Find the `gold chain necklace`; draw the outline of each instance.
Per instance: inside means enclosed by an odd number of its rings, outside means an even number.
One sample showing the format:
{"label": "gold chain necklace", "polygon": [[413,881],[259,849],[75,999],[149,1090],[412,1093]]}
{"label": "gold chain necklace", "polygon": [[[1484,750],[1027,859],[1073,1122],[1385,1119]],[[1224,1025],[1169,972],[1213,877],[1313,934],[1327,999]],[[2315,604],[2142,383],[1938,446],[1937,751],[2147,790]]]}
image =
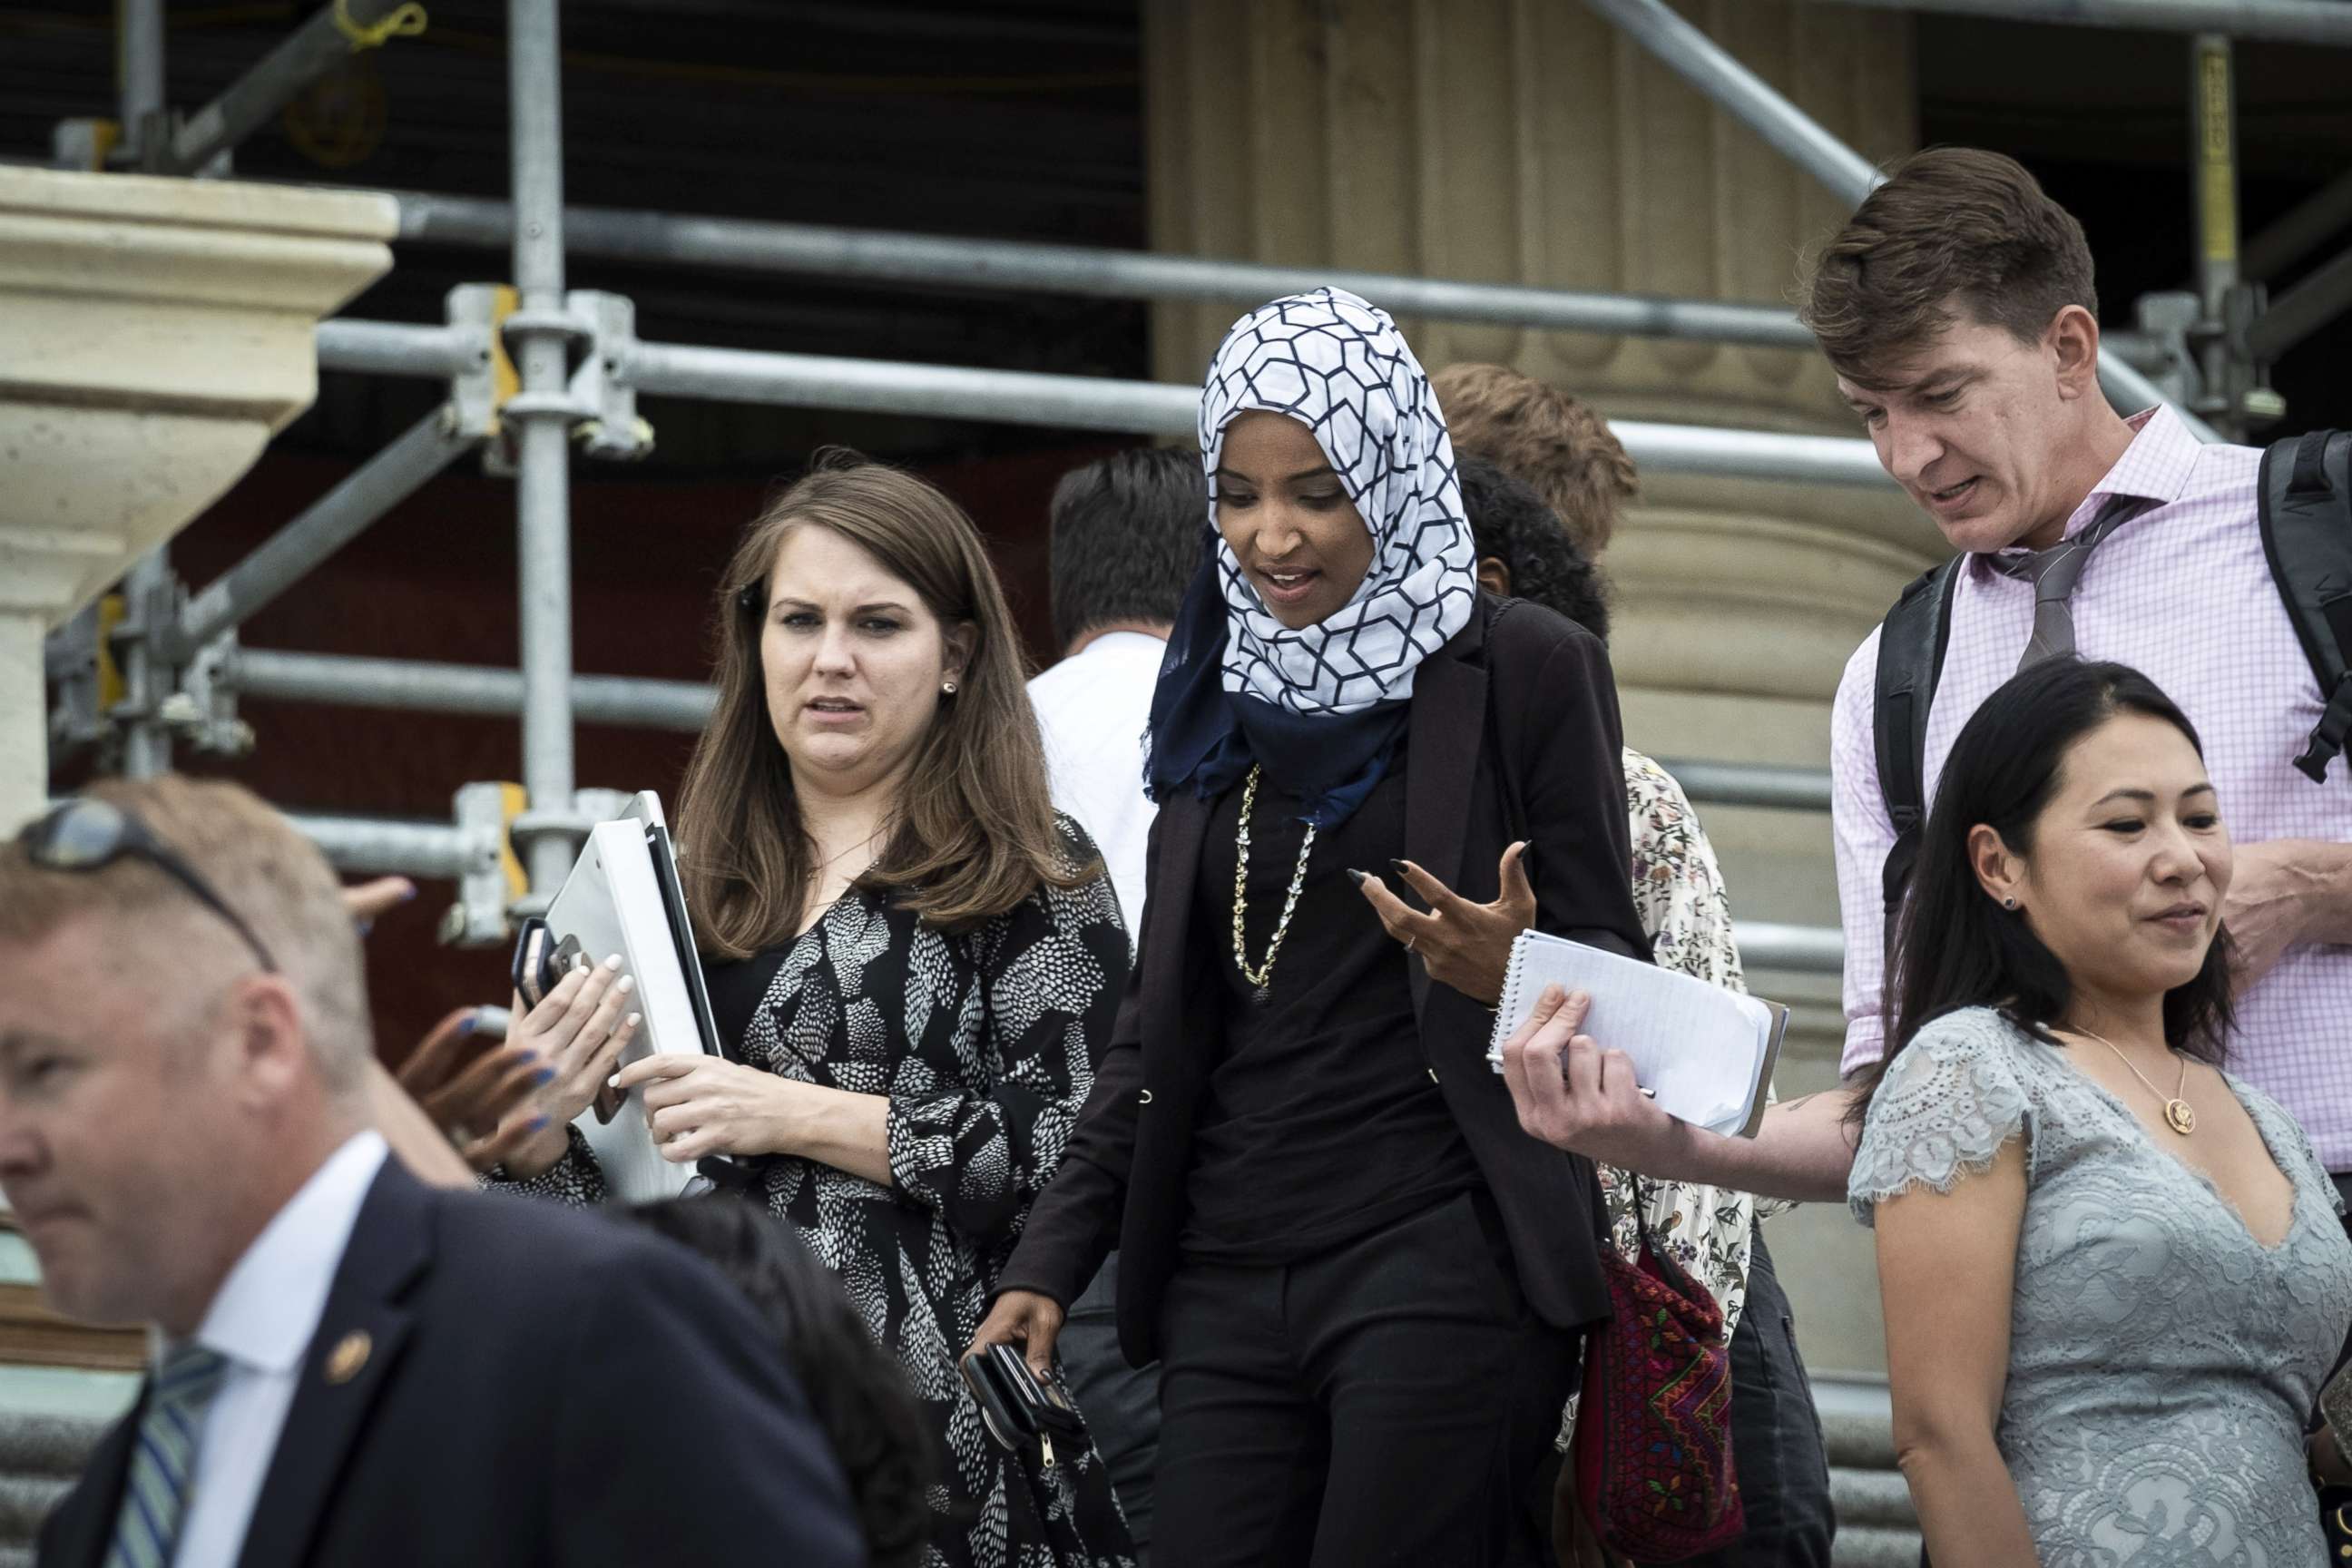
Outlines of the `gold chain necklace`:
{"label": "gold chain necklace", "polygon": [[2180,1079],[2172,1096],[2165,1099],[2162,1092],[2119,1048],[2103,1037],[2076,1026],[2073,1031],[2107,1047],[2152,1093],[2164,1100],[2163,1113],[2167,1122],[2174,1131],[2183,1136],[2192,1133],[2197,1123],[2194,1110],[2182,1097],[2189,1061],[2184,1055],[2181,1059]]}
{"label": "gold chain necklace", "polygon": [[1270,997],[1270,977],[1302,890],[1305,874],[1318,829],[1308,823],[1287,889],[1286,900],[1262,963],[1254,967],[1248,960],[1245,942],[1246,879],[1251,843],[1251,823],[1262,768],[1254,764],[1245,782],[1236,840],[1237,855],[1233,909],[1233,952],[1241,975],[1253,988],[1252,1000],[1263,1005]]}

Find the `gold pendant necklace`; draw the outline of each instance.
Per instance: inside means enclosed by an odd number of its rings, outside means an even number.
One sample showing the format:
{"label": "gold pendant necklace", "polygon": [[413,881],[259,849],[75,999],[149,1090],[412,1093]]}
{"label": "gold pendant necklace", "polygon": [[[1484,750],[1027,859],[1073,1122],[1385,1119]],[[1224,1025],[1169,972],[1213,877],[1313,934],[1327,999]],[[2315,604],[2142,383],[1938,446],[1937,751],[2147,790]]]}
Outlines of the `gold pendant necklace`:
{"label": "gold pendant necklace", "polygon": [[2164,1100],[2163,1112],[2165,1120],[2175,1132],[2185,1137],[2192,1133],[2196,1125],[2196,1117],[2193,1108],[2182,1098],[2189,1064],[2188,1058],[2182,1057],[2179,1081],[2172,1096],[2168,1098],[2114,1044],[2104,1037],[2076,1026],[2074,1032],[2100,1043],[2115,1053],[2123,1063],[2152,1093]]}
{"label": "gold pendant necklace", "polygon": [[1308,823],[1287,889],[1286,900],[1262,963],[1254,967],[1248,960],[1245,942],[1246,880],[1251,842],[1251,823],[1262,768],[1254,764],[1245,782],[1236,840],[1237,856],[1233,908],[1233,952],[1241,976],[1253,987],[1252,1000],[1262,1006],[1270,999],[1270,977],[1303,888],[1304,877],[1318,829]]}

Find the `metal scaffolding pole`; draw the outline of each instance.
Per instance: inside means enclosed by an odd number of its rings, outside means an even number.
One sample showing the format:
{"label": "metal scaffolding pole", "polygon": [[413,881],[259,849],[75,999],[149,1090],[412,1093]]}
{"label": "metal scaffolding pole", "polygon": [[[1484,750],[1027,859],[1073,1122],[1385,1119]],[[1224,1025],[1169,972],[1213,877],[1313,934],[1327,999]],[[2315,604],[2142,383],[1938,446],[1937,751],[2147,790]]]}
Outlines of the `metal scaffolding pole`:
{"label": "metal scaffolding pole", "polygon": [[135,162],[146,156],[165,139],[163,122],[166,101],[165,48],[166,43],[163,0],[117,0],[117,45],[120,133],[123,151]]}
{"label": "metal scaffolding pole", "polygon": [[2164,31],[2221,33],[2242,39],[2352,46],[2352,8],[2339,0],[1832,0],[1852,5],[2080,26]]}
{"label": "metal scaffolding pole", "polygon": [[[520,670],[459,664],[293,652],[238,647],[226,650],[215,679],[218,687],[246,698],[365,709],[513,717],[523,712],[523,681]],[[716,701],[709,684],[630,677],[574,675],[569,688],[577,721],[692,732],[701,730]]]}
{"label": "metal scaffolding pole", "polygon": [[123,730],[122,773],[131,778],[152,777],[171,770],[173,756],[172,734],[160,721],[159,710],[169,679],[169,670],[159,658],[160,630],[171,623],[173,584],[167,548],[160,545],[131,565],[122,582],[129,615],[116,629],[119,665],[122,674],[127,722]]}
{"label": "metal scaffolding pole", "polygon": [[[521,304],[506,324],[516,349],[521,392],[507,403],[504,416],[517,426],[519,579],[523,707],[524,784],[533,811],[569,811],[574,789],[569,514],[567,346],[575,330],[564,311],[560,34],[557,0],[509,0],[508,11],[513,196],[518,216],[512,266]],[[523,846],[531,890],[551,897],[570,868],[573,849],[562,834],[545,834]]]}
{"label": "metal scaffolding pole", "polygon": [[2217,410],[2220,426],[2233,437],[2243,433],[2237,413],[2248,378],[2233,362],[2225,326],[2231,295],[2239,288],[2239,227],[2232,47],[2228,37],[2211,33],[2198,35],[2190,48],[2191,160],[2193,203],[2197,236],[2194,267],[2203,339],[2199,344],[2200,369],[2210,406]]}
{"label": "metal scaffolding pole", "polygon": [[458,433],[453,411],[446,405],[424,418],[188,602],[179,617],[179,637],[183,651],[193,650],[247,620],[475,446],[478,438]]}
{"label": "metal scaffolding pole", "polygon": [[[639,343],[623,353],[621,374],[640,393],[775,405],[861,410],[1181,437],[1195,433],[1198,389],[1173,384],[998,371],[754,351]],[[1611,427],[1637,462],[1664,470],[1821,483],[1878,485],[1889,483],[1869,443],[1858,439],[1622,421]]]}
{"label": "metal scaffolding pole", "polygon": [[1765,764],[1717,763],[1660,759],[1660,763],[1694,803],[1819,812],[1832,809],[1831,780],[1827,770]]}
{"label": "metal scaffolding pole", "polygon": [[1774,922],[1735,921],[1733,933],[1746,968],[1834,975],[1842,973],[1844,955],[1843,933],[1835,928],[1804,926]]}
{"label": "metal scaffolding pole", "polygon": [[2308,335],[2352,308],[2352,250],[2347,250],[2311,271],[2297,286],[2273,300],[2251,326],[2247,334],[2255,357],[2264,363],[2274,361]]}
{"label": "metal scaffolding pole", "polygon": [[[1589,7],[1618,26],[1671,69],[1847,202],[1858,204],[1881,180],[1872,165],[1690,22],[1658,0],[1585,0]],[[2112,396],[2119,394],[2134,409],[2170,401],[2149,381],[2112,352],[2101,350],[2101,380]],[[2192,412],[2180,410],[2183,422],[2203,441],[2219,439],[2214,431]]]}
{"label": "metal scaffolding pole", "polygon": [[[151,633],[168,611],[173,581],[167,548],[160,544],[131,565],[122,582],[129,606],[129,637],[118,644],[127,700],[133,712],[124,731],[123,771],[131,777],[148,777],[169,770],[172,757],[171,735],[155,719],[166,672],[157,668]],[[163,0],[118,0],[117,47],[121,127],[124,146],[134,158],[152,153],[165,133],[165,34]]]}
{"label": "metal scaffolding pole", "polygon": [[[618,360],[614,374],[636,392],[714,401],[855,410],[1158,436],[1188,437],[1195,429],[1197,388],[1171,384],[671,344],[634,342],[604,346]],[[1889,483],[1868,441],[1851,438],[1622,420],[1611,426],[1637,462],[1657,469],[1792,482],[1872,485]],[[480,350],[478,339],[458,329],[361,321],[321,322],[317,338],[321,368],[440,379],[470,367]]]}
{"label": "metal scaffolding pole", "polygon": [[[562,217],[566,254],[685,267],[717,268],[983,290],[1046,292],[1096,298],[1255,302],[1327,284],[1346,288],[1400,315],[1555,330],[1685,339],[1810,350],[1813,340],[1788,310],[1759,305],[1466,282],[1022,242],[948,238],[908,233],[601,208],[570,207]],[[512,208],[493,200],[392,191],[400,206],[402,240],[497,248],[512,240]]]}
{"label": "metal scaffolding pole", "polygon": [[488,361],[491,351],[486,333],[457,326],[432,326],[332,318],[318,323],[315,339],[320,368],[363,374],[447,379],[474,371]]}
{"label": "metal scaffolding pole", "polygon": [[2352,223],[2352,171],[2330,182],[2246,242],[2241,268],[2248,278],[2265,282],[2311,255]]}
{"label": "metal scaffolding pole", "polygon": [[151,164],[158,173],[190,175],[236,146],[313,82],[349,58],[361,46],[353,36],[377,26],[404,5],[405,0],[339,0],[321,8],[211,102],[189,119]]}
{"label": "metal scaffolding pole", "polygon": [[289,823],[315,843],[338,871],[367,875],[402,875],[451,879],[496,867],[499,847],[495,834],[476,834],[448,823],[288,812]]}

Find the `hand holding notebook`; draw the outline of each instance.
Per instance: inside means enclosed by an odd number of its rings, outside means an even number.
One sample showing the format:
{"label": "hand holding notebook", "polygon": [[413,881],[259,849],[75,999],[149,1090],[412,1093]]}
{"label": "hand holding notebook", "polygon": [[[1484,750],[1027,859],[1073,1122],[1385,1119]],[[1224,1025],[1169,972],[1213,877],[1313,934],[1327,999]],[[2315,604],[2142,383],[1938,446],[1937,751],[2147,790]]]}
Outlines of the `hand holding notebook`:
{"label": "hand holding notebook", "polygon": [[1631,1058],[1641,1088],[1669,1115],[1723,1135],[1752,1136],[1761,1117],[1788,1016],[1787,1008],[1579,942],[1528,930],[1516,941],[1490,1046],[1489,1063],[1500,1071],[1502,1045],[1528,1020],[1547,985],[1585,992],[1592,1001],[1580,1032]]}

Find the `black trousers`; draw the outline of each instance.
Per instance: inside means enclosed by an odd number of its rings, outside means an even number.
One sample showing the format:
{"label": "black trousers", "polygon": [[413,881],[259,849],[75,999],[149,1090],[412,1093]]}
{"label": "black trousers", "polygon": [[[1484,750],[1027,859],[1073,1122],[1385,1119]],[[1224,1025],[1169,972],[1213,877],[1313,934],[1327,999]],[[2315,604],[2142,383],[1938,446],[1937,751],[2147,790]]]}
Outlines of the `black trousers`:
{"label": "black trousers", "polygon": [[1792,1315],[1759,1228],[1754,1237],[1745,1309],[1728,1346],[1733,1384],[1732,1438],[1746,1527],[1741,1539],[1729,1548],[1688,1561],[1713,1568],[1829,1568],[1835,1529],[1824,1440],[1807,1375],[1795,1342]]}
{"label": "black trousers", "polygon": [[1079,1300],[1072,1304],[1056,1342],[1066,1383],[1085,1420],[1129,1527],[1139,1568],[1148,1561],[1154,1515],[1152,1479],[1159,1443],[1159,1363],[1139,1369],[1128,1365],[1118,1343],[1116,1319],[1118,1254],[1113,1251]]}
{"label": "black trousers", "polygon": [[1549,1563],[1549,1501],[1533,1484],[1576,1373],[1578,1336],[1547,1325],[1527,1307],[1491,1200],[1478,1191],[1301,1262],[1272,1267],[1181,1264],[1162,1298],[1160,1446],[1155,1481],[1155,1560],[1183,1568],[1519,1568]]}

